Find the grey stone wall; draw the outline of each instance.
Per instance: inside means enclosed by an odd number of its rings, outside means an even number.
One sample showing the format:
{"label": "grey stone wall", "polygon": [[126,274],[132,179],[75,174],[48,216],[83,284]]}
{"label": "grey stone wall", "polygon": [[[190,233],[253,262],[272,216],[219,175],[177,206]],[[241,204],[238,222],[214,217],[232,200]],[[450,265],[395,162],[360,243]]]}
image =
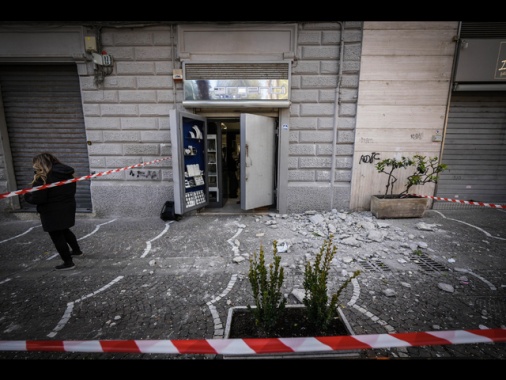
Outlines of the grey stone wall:
{"label": "grey stone wall", "polygon": [[[302,212],[309,209],[316,210],[345,209],[349,206],[351,173],[362,27],[362,22],[344,22],[344,43],[341,47],[341,26],[339,22],[318,23],[299,23],[297,58],[292,69],[292,105],[290,109],[290,129],[288,193],[280,195],[286,197],[288,212]],[[143,28],[103,28],[101,34],[103,49],[115,59],[114,72],[97,88],[93,75],[82,76],[83,103],[92,171],[99,172],[153,160],[161,155],[170,155],[169,111],[182,103],[182,86],[172,80],[172,68],[179,68],[173,62],[171,41],[177,41],[169,26],[151,26]],[[126,171],[103,177],[92,182],[93,210],[98,214],[128,214],[145,216],[158,212],[165,200],[172,199],[173,188],[171,160],[144,169],[160,173],[154,178],[137,178]],[[332,146],[335,132],[337,145]],[[332,176],[332,160],[336,160]],[[341,49],[345,50],[340,63]],[[342,78],[338,75],[342,64]]]}
{"label": "grey stone wall", "polygon": [[[292,75],[292,105],[290,111],[289,180],[287,199],[288,212],[301,212],[312,210],[349,209],[351,178],[355,124],[362,31],[362,22],[344,22],[343,40],[341,44],[341,24],[337,22],[300,24],[297,59],[293,66]],[[342,75],[339,79],[339,68],[342,64]],[[341,49],[344,49],[341,63]],[[336,145],[333,144],[335,132]]]}
{"label": "grey stone wall", "polygon": [[[95,173],[126,167],[171,156],[169,111],[175,107],[177,93],[181,98],[181,92],[172,79],[173,62],[171,42],[175,40],[168,25],[130,28],[102,28],[101,33],[102,49],[114,58],[114,72],[106,77],[102,84],[97,85],[94,75],[81,76],[83,106],[89,147],[90,169]],[[172,160],[168,159],[157,163],[115,173],[92,180],[91,191],[94,211],[97,215],[120,216],[147,216],[158,215],[164,202],[173,199]]]}

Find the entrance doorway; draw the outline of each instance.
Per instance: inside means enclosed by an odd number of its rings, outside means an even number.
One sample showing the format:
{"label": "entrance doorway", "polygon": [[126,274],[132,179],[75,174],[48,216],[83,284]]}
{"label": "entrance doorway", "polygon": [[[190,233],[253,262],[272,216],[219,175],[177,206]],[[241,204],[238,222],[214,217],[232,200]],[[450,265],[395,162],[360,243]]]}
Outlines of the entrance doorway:
{"label": "entrance doorway", "polygon": [[277,121],[270,117],[247,114],[241,114],[241,117],[212,117],[207,118],[208,135],[216,135],[216,140],[219,147],[220,155],[219,175],[217,183],[219,197],[199,212],[206,213],[254,213],[276,209],[277,163]]}

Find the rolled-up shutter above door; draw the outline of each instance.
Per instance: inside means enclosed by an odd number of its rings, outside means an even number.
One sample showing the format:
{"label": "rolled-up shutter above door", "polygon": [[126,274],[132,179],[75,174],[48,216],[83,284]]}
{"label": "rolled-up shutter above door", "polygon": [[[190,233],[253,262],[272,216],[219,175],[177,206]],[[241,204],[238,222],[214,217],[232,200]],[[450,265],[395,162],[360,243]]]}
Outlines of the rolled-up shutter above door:
{"label": "rolled-up shutter above door", "polygon": [[[31,187],[30,183],[33,177],[32,157],[42,152],[52,153],[63,162],[73,167],[77,178],[90,173],[79,80],[76,65],[0,65],[0,88],[2,92],[7,128],[15,175],[17,189]],[[78,181],[76,197],[78,212],[90,212],[92,208],[89,181]],[[22,210],[33,210],[34,206],[28,204],[20,197]]]}
{"label": "rolled-up shutter above door", "polygon": [[[506,92],[462,92],[453,94],[450,107],[444,149],[441,161],[448,165],[448,169],[441,174],[435,195],[439,197],[467,201],[474,201],[497,204],[506,204]],[[434,201],[433,209],[442,209],[467,208],[463,204],[444,201]]]}

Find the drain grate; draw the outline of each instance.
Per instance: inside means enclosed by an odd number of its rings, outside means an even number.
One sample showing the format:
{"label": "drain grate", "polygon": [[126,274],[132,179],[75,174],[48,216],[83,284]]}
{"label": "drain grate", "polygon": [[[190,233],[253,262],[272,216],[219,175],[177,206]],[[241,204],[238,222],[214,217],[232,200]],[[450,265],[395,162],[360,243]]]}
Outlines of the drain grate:
{"label": "drain grate", "polygon": [[493,316],[500,318],[506,314],[506,297],[502,296],[477,296],[472,299],[472,303],[477,311],[482,312],[485,310],[490,317]]}
{"label": "drain grate", "polygon": [[413,254],[412,252],[411,257],[411,261],[412,261],[420,266],[424,270],[428,272],[435,272],[448,271],[450,270],[443,265],[433,260],[424,254]]}
{"label": "drain grate", "polygon": [[365,260],[359,259],[358,262],[364,269],[368,271],[385,272],[390,272],[391,270],[387,265],[382,262],[378,260]]}

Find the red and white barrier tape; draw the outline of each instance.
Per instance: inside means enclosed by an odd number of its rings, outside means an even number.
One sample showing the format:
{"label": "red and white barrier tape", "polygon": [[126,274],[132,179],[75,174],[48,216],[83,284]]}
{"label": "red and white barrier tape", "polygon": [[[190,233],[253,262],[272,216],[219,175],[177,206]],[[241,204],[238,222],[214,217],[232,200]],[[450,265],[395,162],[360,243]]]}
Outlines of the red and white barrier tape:
{"label": "red and white barrier tape", "polygon": [[165,158],[159,159],[148,162],[141,163],[129,166],[122,168],[110,170],[103,172],[98,173],[91,175],[84,176],[63,181],[56,182],[35,187],[0,194],[0,199],[6,198],[27,193],[63,185],[75,182],[86,180],[97,177],[99,177],[126,170],[130,169],[144,166],[160,162],[171,158],[167,157]]}
{"label": "red and white barrier tape", "polygon": [[501,208],[506,209],[506,205],[494,204],[486,203],[482,202],[466,201],[447,198],[436,197],[434,196],[429,196],[414,194],[410,194],[408,195],[419,197],[429,198],[432,199],[446,201],[465,204],[476,205],[494,208]]}
{"label": "red and white barrier tape", "polygon": [[362,335],[292,338],[266,338],[232,339],[182,340],[113,340],[91,341],[60,341],[56,340],[24,341],[0,341],[0,351],[44,351],[67,352],[132,353],[171,354],[214,354],[239,355],[275,353],[308,352],[317,352],[347,350],[388,348],[460,344],[493,343],[506,343],[506,329],[501,327],[496,329],[487,329],[440,331]]}

